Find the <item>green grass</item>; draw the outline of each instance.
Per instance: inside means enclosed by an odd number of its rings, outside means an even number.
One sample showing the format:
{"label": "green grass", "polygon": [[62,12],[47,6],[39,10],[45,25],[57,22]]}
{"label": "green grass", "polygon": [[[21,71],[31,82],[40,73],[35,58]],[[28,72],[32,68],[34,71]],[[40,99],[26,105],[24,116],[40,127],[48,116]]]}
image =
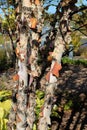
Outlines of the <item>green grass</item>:
{"label": "green grass", "polygon": [[67,57],[63,57],[62,59],[62,63],[65,64],[78,65],[80,65],[87,66],[87,60],[81,59],[70,59]]}

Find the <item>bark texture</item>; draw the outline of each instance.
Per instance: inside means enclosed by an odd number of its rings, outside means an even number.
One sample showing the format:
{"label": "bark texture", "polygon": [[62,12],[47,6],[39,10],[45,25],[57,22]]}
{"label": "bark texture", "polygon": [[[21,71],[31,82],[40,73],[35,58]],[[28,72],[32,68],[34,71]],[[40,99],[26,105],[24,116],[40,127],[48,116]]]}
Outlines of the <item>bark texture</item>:
{"label": "bark texture", "polygon": [[[12,111],[14,115],[12,118],[12,113],[10,114],[9,123],[10,125],[9,130],[15,130],[14,126],[16,123],[16,130],[31,130],[33,129],[33,125],[35,121],[35,114],[34,109],[36,104],[35,100],[36,96],[35,93],[37,82],[39,80],[37,80],[41,73],[41,67],[39,67],[37,63],[38,57],[38,51],[39,45],[41,41],[41,34],[43,23],[42,13],[43,11],[43,4],[41,1],[37,0],[26,0],[20,1],[22,0],[16,0],[16,4],[17,6],[16,10],[17,16],[17,30],[18,36],[17,43],[16,54],[18,58],[18,72],[15,76],[14,79],[17,84],[14,90],[13,97]],[[65,50],[65,45],[70,43],[71,42],[71,38],[70,33],[71,35],[70,25],[70,21],[69,16],[73,8],[69,6],[70,3],[74,5],[75,4],[71,1],[72,0],[68,1],[61,0],[58,6],[57,11],[60,15],[59,16],[59,25],[57,31],[54,45],[54,49],[51,55],[52,59],[52,63],[51,64],[50,69],[46,76],[46,84],[45,89],[46,87],[45,95],[44,104],[38,124],[38,130],[48,130],[48,126],[52,125],[51,124],[51,117],[50,119],[52,109],[54,104],[56,100],[55,92],[57,87],[57,79],[59,76],[59,72],[62,68],[61,63],[61,59],[63,54]]]}
{"label": "bark texture", "polygon": [[[52,108],[56,100],[55,92],[56,92],[57,83],[57,79],[59,76],[59,72],[62,68],[61,63],[62,56],[65,50],[66,44],[70,44],[71,42],[71,33],[70,20],[69,18],[70,14],[74,8],[76,6],[74,5],[76,1],[72,2],[73,1],[69,1],[65,0],[67,1],[62,0],[59,4],[57,10],[57,14],[59,11],[59,23],[56,36],[54,45],[54,49],[52,55],[51,54],[52,58],[52,63],[50,69],[51,70],[47,73],[46,77],[47,83],[48,84],[46,88],[45,101],[42,112],[43,113],[42,116],[39,121],[39,125],[38,129],[41,130],[39,129],[43,130],[47,130],[51,124],[51,117],[50,119]],[[73,8],[69,6],[69,3],[73,4]]]}
{"label": "bark texture", "polygon": [[37,63],[38,55],[38,48],[41,41],[42,21],[43,23],[42,14],[43,8],[42,4],[43,5],[39,0],[33,1],[34,0],[30,1],[25,0],[21,1],[17,0],[16,3],[17,7],[16,10],[17,20],[16,18],[17,24],[17,31],[18,37],[17,42],[16,53],[18,60],[18,72],[13,78],[17,84],[13,93],[13,100],[11,112],[9,118],[9,129],[13,130],[16,126],[16,130],[31,130],[35,121],[35,115],[34,108],[36,103],[35,102],[35,93],[37,81],[37,77],[40,75],[41,71]]}

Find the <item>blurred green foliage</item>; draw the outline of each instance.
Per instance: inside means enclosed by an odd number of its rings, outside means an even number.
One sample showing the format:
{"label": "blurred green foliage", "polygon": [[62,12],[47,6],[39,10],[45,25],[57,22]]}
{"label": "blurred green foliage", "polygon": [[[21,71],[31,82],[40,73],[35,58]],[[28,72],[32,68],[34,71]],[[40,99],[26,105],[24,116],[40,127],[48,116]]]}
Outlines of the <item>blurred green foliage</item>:
{"label": "blurred green foliage", "polygon": [[41,111],[41,108],[44,104],[44,99],[45,93],[43,91],[37,90],[36,93],[36,103],[35,112],[37,120]]}
{"label": "blurred green foliage", "polygon": [[62,63],[65,64],[78,65],[80,65],[87,66],[87,60],[81,59],[69,59],[69,57],[63,57],[62,59]]}
{"label": "blurred green foliage", "polygon": [[8,116],[10,111],[11,105],[11,101],[9,97],[11,97],[12,94],[11,91],[3,90],[4,91],[0,91],[0,130],[7,130],[7,128]]}
{"label": "blurred green foliage", "polygon": [[71,109],[73,107],[73,103],[72,100],[71,100],[67,101],[67,102],[64,106],[64,110],[66,111]]}

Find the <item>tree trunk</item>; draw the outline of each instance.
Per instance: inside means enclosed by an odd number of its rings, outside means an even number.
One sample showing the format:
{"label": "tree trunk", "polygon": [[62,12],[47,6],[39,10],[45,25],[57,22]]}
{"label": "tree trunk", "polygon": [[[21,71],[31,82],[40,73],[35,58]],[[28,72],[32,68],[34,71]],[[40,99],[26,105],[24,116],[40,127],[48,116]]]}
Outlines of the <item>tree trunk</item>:
{"label": "tree trunk", "polygon": [[7,44],[6,46],[7,43],[5,39],[6,39],[5,35],[3,34],[4,45],[5,53],[7,57],[7,63],[10,58],[10,55],[8,51]]}
{"label": "tree trunk", "polygon": [[[20,19],[18,24],[20,24],[19,31],[19,35],[18,35],[20,38],[18,42],[17,43],[16,53],[18,58],[18,74],[16,74],[13,78],[15,81],[18,80],[17,84],[15,86],[17,87],[13,88],[17,91],[14,91],[13,96],[13,103],[11,113],[9,117],[10,128],[13,129],[15,123],[16,125],[16,130],[26,130],[26,126],[25,128],[26,122],[26,113],[27,107],[26,109],[27,105],[27,93],[26,95],[25,90],[28,86],[28,76],[26,62],[27,64],[27,52],[28,36],[28,31],[26,25],[25,26],[22,20],[22,16],[23,12],[21,9],[22,9],[23,4],[19,2],[21,1],[17,1],[18,6],[20,9],[20,11],[22,11],[21,16],[20,14]],[[12,117],[12,112],[14,115],[13,116],[15,117]],[[19,7],[20,4],[21,4],[22,6]],[[19,17],[18,15],[17,20],[18,20],[18,16]]]}
{"label": "tree trunk", "polygon": [[51,120],[50,117],[52,108],[55,101],[55,94],[57,87],[57,79],[59,75],[59,71],[61,68],[61,61],[62,55],[64,51],[64,44],[62,43],[63,41],[61,37],[60,35],[60,37],[61,41],[59,41],[58,35],[56,37],[55,42],[55,46],[54,50],[52,54],[53,59],[52,62],[50,69],[51,70],[47,73],[46,77],[47,83],[45,97],[45,101],[42,112],[42,116],[39,121],[39,125],[38,129],[41,130],[39,129],[44,130],[48,130],[48,126],[52,125],[51,124]]}
{"label": "tree trunk", "polygon": [[[42,16],[43,6],[42,8],[43,3],[38,0],[27,0],[19,1],[21,0],[16,0],[18,6],[17,11],[18,16],[17,17],[18,34],[19,38],[17,42],[16,54],[18,58],[18,73],[13,79],[19,84],[16,87],[15,91],[16,91],[13,96],[15,100],[14,99],[13,106],[14,114],[14,118],[11,118],[13,122],[12,123],[16,122],[16,129],[19,130],[31,130],[33,129],[33,125],[35,121],[35,115],[34,108],[36,104],[35,101],[36,95],[35,97],[35,92],[37,83],[37,79],[40,75],[41,73],[41,69],[38,65],[37,63],[38,55],[38,50],[39,44],[41,41],[41,37],[42,25],[43,21]],[[71,42],[71,38],[70,33],[71,35],[69,16],[71,10],[68,6],[64,6],[64,2],[60,2],[61,6],[58,6],[58,10],[62,15],[59,16],[60,21],[59,22],[59,28],[58,28],[55,40],[54,50],[52,54],[52,61],[50,69],[46,76],[47,83],[45,95],[45,101],[40,119],[39,120],[38,126],[38,130],[48,130],[48,126],[51,125],[51,121],[50,117],[52,108],[56,100],[55,93],[55,92],[57,88],[57,79],[59,76],[59,72],[62,68],[61,63],[62,56],[65,50],[65,45],[70,43]],[[11,130],[13,127],[12,125]]]}
{"label": "tree trunk", "polygon": [[[38,49],[41,38],[42,24],[43,20],[42,22],[42,3],[38,1],[30,1],[24,0],[22,1],[17,1],[17,3],[15,4],[20,5],[16,8],[17,18],[17,27],[18,37],[17,43],[16,54],[18,58],[18,74],[14,76],[13,80],[18,80],[18,85],[16,85],[16,90],[13,95],[13,101],[12,109],[9,118],[9,123],[10,127],[9,128],[13,129],[14,121],[16,125],[16,130],[31,130],[35,121],[35,115],[34,108],[36,103],[35,102],[35,92],[37,81],[37,77],[40,75],[41,71],[37,63],[38,55]],[[14,116],[12,119],[12,112],[13,114],[14,112]],[[22,12],[21,15],[20,14],[19,16],[20,12]],[[15,98],[16,101],[14,101]],[[11,121],[12,120],[12,123]]]}
{"label": "tree trunk", "polygon": [[28,122],[27,130],[29,129],[32,130],[33,126],[34,123],[36,119],[35,117],[35,113],[34,111],[36,103],[35,101],[36,97],[36,92],[35,92],[36,90],[37,80],[41,73],[41,69],[38,65],[37,63],[38,57],[38,53],[39,45],[41,41],[41,35],[42,29],[43,23],[42,25],[43,21],[42,16],[43,6],[40,5],[43,5],[39,0],[37,1],[31,2],[31,7],[30,5],[32,12],[30,19],[30,39],[29,43],[30,41],[31,52],[29,56],[28,63],[30,65],[30,69],[28,69],[29,79],[30,77],[29,84],[29,97],[27,111],[27,124]]}
{"label": "tree trunk", "polygon": [[[68,18],[69,18],[69,14],[71,10],[65,6],[66,7],[62,7],[62,13],[61,11],[62,15],[60,17],[59,24],[59,28],[58,28],[55,40],[54,50],[52,54],[52,63],[50,69],[51,70],[47,73],[46,78],[48,85],[46,87],[45,101],[42,112],[42,115],[39,121],[39,125],[38,129],[41,130],[48,130],[48,126],[52,125],[51,124],[51,117],[50,119],[52,108],[56,100],[55,93],[57,89],[57,79],[59,76],[59,72],[61,69],[62,68],[61,63],[62,56],[65,50],[65,46],[71,42],[71,38],[70,34],[71,34],[69,22],[70,22]],[[60,5],[59,7],[59,12],[60,10]]]}
{"label": "tree trunk", "polygon": [[8,34],[11,42],[12,50],[11,49],[12,53],[12,64],[15,69],[16,61],[16,56],[14,43],[11,32],[12,31],[8,30]]}

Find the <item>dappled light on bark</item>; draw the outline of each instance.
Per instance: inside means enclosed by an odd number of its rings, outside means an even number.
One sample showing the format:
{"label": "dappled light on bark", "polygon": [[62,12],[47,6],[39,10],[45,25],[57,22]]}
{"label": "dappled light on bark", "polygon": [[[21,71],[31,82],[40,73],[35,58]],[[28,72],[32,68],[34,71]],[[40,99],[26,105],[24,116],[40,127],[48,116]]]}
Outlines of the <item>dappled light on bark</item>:
{"label": "dappled light on bark", "polygon": [[[42,31],[44,19],[42,16],[43,16],[43,1],[36,0],[32,0],[26,1],[28,0],[25,0],[21,1],[16,1],[17,6],[18,10],[15,11],[18,13],[16,17],[17,25],[17,31],[19,40],[17,40],[17,45],[16,50],[15,50],[18,62],[17,73],[17,74],[13,76],[13,79],[15,83],[15,89],[13,93],[13,100],[11,112],[9,118],[9,126],[14,130],[15,130],[14,126],[15,124],[16,130],[32,130],[34,125],[36,125],[37,130],[48,130],[51,125],[51,116],[54,105],[56,103],[57,99],[56,92],[58,89],[58,80],[60,77],[60,72],[62,68],[62,65],[61,60],[66,48],[66,45],[68,45],[72,42],[71,39],[71,31],[70,18],[70,14],[75,8],[75,4],[77,0],[72,1],[70,0],[61,0],[57,7],[57,12],[55,13],[61,13],[58,17],[59,21],[56,21],[59,25],[56,30],[55,34],[53,30],[50,31],[53,31],[47,38],[46,48],[41,50],[40,50]],[[40,80],[44,77],[45,82],[44,84],[45,92],[44,101],[42,105],[38,119],[36,119],[35,107],[36,105],[36,91],[37,89],[42,87],[40,83]],[[42,57],[41,61],[40,66],[38,62],[39,58],[39,53],[42,53]],[[50,41],[51,43],[53,39],[54,44],[50,48]],[[73,7],[69,6],[69,4],[73,4]],[[47,51],[43,55],[44,50]],[[12,112],[14,115],[13,119],[12,117]]]}

